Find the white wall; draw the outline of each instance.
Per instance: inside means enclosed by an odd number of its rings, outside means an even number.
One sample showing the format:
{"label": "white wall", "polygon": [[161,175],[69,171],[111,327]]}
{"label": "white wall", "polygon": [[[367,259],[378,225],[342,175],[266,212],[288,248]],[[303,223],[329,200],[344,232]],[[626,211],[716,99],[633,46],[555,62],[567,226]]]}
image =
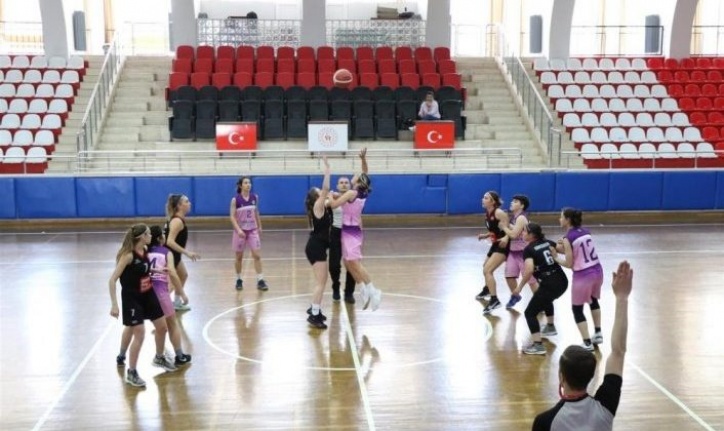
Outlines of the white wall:
{"label": "white wall", "polygon": [[293,19],[297,20],[302,19],[302,0],[249,1],[229,0],[200,0],[200,7],[199,11],[208,14],[208,17],[214,19],[223,19],[229,16],[244,16],[249,12],[254,11],[257,15],[259,19]]}
{"label": "white wall", "polygon": [[41,17],[39,0],[13,0],[9,1],[5,0],[3,6],[3,20],[7,22],[41,22]]}

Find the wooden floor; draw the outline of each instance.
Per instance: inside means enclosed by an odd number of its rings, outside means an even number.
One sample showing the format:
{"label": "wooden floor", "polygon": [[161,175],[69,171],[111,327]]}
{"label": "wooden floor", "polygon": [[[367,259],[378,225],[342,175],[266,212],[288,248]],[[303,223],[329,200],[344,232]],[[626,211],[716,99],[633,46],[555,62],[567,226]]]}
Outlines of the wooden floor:
{"label": "wooden floor", "polygon": [[[187,287],[194,308],[178,317],[193,363],[179,372],[165,373],[151,366],[153,346],[149,324],[138,371],[149,384],[144,391],[126,385],[115,362],[122,326],[109,316],[107,285],[122,232],[62,232],[43,234],[0,233],[0,371],[0,429],[279,430],[529,430],[534,415],[557,402],[557,361],[565,345],[580,342],[570,310],[570,293],[556,303],[558,336],[546,344],[550,353],[544,357],[526,357],[519,352],[529,336],[522,313],[530,292],[513,312],[501,308],[486,318],[474,297],[482,285],[481,262],[488,245],[476,241],[477,228],[399,228],[367,230],[365,264],[384,294],[380,310],[373,312],[332,303],[329,290],[323,308],[329,319],[328,331],[310,330],[305,321],[312,283],[311,269],[302,254],[307,234],[304,230],[267,230],[263,236],[264,272],[271,288],[266,294],[249,287],[237,294],[228,231],[200,231],[191,223],[190,249],[202,253],[202,261],[188,264],[190,278]],[[618,260],[629,259],[636,272],[630,310],[630,330],[622,400],[615,422],[615,430],[724,430],[724,343],[722,339],[724,300],[724,225],[631,227],[597,226],[593,230],[606,273],[603,306],[605,343],[597,356],[606,360],[613,313],[610,274]],[[253,268],[247,260],[244,270],[247,286],[253,285]],[[497,276],[504,301],[509,298],[500,272]],[[558,238],[562,230],[549,226],[549,236]]]}

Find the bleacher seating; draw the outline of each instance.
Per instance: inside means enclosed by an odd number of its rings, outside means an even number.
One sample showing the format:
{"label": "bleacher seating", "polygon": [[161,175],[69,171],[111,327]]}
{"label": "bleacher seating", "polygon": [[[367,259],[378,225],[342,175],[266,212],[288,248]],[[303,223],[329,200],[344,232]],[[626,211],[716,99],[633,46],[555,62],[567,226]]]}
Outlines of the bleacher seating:
{"label": "bleacher seating", "polygon": [[69,58],[19,55],[0,55],[0,151],[3,157],[0,166],[0,174],[41,173],[45,171],[48,159],[53,153],[60,134],[86,71],[87,65],[81,57],[74,56]]}
{"label": "bleacher seating", "polygon": [[724,92],[724,59],[691,58],[680,60],[656,58],[580,59],[572,58],[567,61],[536,59],[533,66],[543,86],[588,168],[699,167],[724,166],[724,153],[717,156],[716,149],[724,149]]}
{"label": "bleacher seating", "polygon": [[[350,138],[395,138],[407,120],[415,120],[418,106],[428,90],[438,94],[442,117],[456,122],[456,136],[464,137],[465,120],[462,114],[464,95],[461,78],[447,48],[411,47],[381,47],[374,49],[370,47],[327,47],[279,47],[276,51],[270,46],[253,47],[249,46],[211,48],[183,46],[178,49],[172,64],[166,96],[173,113],[168,122],[172,139],[214,138],[210,131],[214,124],[205,107],[204,118],[199,117],[198,101],[202,92],[208,92],[210,87],[224,95],[217,101],[215,121],[257,121],[260,139],[306,138],[306,122],[310,120],[348,120],[350,125]],[[337,68],[346,68],[354,74],[349,90],[342,91],[334,86],[332,77]],[[409,99],[414,109],[399,102]]]}

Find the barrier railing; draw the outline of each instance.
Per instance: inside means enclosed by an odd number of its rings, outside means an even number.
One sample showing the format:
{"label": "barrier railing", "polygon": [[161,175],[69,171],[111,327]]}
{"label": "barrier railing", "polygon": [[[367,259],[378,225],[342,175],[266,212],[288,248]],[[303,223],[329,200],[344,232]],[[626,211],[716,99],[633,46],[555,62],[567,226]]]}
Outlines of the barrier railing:
{"label": "barrier railing", "polygon": [[663,49],[664,26],[634,26],[607,25],[603,26],[571,26],[570,56],[629,56],[662,55]]}
{"label": "barrier railing", "polygon": [[197,39],[199,45],[219,46],[224,45],[236,46],[241,45],[249,45],[254,46],[267,45],[276,47],[283,46],[299,47],[301,38],[301,20],[270,20],[239,18],[219,19],[199,18],[197,22]]}
{"label": "barrier railing", "polygon": [[101,68],[98,81],[92,92],[76,138],[79,165],[83,163],[83,159],[96,145],[107,109],[110,103],[113,90],[119,78],[124,64],[125,58],[121,41],[123,37],[118,32],[109,46]]}
{"label": "barrier railing", "polygon": [[422,20],[407,19],[403,20],[392,20],[381,19],[377,20],[326,20],[326,40],[328,45],[336,47],[343,46],[355,47],[360,46],[369,46],[373,47],[384,46],[407,46],[416,47],[425,45],[426,22]]}
{"label": "barrier railing", "polygon": [[703,55],[720,56],[724,51],[724,26],[692,26],[692,34],[690,52],[695,55]]}
{"label": "barrier railing", "polygon": [[168,22],[125,22],[123,29],[123,34],[124,40],[121,42],[127,51],[128,55],[136,56],[149,55],[170,55],[172,51],[170,44],[169,26]]}
{"label": "barrier railing", "polygon": [[[649,168],[658,169],[672,168],[672,163],[681,167],[698,168],[712,168],[721,169],[724,165],[724,151],[716,150],[712,151],[645,151],[636,153],[636,158],[624,152],[606,154],[602,153],[587,159],[585,155],[578,151],[562,151],[560,168],[579,168],[581,160],[588,160],[596,165],[598,169],[645,169]],[[646,164],[646,167],[636,166]]]}
{"label": "barrier railing", "polygon": [[488,40],[485,36],[487,27],[479,25],[451,24],[451,54],[455,57],[474,57],[491,56],[488,52]]}
{"label": "barrier railing", "polygon": [[7,53],[44,53],[44,49],[42,31],[42,22],[10,22],[0,21],[0,52]]}
{"label": "barrier railing", "polygon": [[[89,174],[111,173],[116,174],[171,174],[236,174],[240,171],[252,173],[319,173],[319,154],[304,150],[259,150],[252,152],[227,152],[221,154],[217,151],[143,150],[132,151],[92,151],[79,153],[77,157],[53,158],[54,171],[67,171],[72,173]],[[523,169],[523,154],[519,148],[457,148],[448,150],[391,149],[387,150],[369,149],[366,156],[377,172],[399,173],[420,172],[444,173],[453,172],[477,172],[491,170]],[[356,149],[343,153],[329,153],[327,157],[336,162],[335,167],[354,170],[360,168]]]}
{"label": "barrier railing", "polygon": [[[509,78],[536,132],[541,140],[545,145],[547,154],[549,167],[559,167],[561,160],[562,138],[561,130],[555,126],[554,120],[545,100],[529,75],[526,68],[519,57],[508,46],[505,39],[505,34],[500,26],[496,26],[497,43],[491,43],[496,49],[496,58]],[[491,41],[493,36],[491,31]]]}

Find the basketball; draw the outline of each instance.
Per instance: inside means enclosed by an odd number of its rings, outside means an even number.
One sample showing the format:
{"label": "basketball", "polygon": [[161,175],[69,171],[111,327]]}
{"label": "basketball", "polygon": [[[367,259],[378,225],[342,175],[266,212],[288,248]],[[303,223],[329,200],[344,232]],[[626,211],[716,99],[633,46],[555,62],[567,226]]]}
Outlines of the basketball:
{"label": "basketball", "polygon": [[342,88],[347,88],[352,83],[353,79],[353,75],[349,70],[345,69],[339,69],[334,73],[333,78],[334,86]]}

